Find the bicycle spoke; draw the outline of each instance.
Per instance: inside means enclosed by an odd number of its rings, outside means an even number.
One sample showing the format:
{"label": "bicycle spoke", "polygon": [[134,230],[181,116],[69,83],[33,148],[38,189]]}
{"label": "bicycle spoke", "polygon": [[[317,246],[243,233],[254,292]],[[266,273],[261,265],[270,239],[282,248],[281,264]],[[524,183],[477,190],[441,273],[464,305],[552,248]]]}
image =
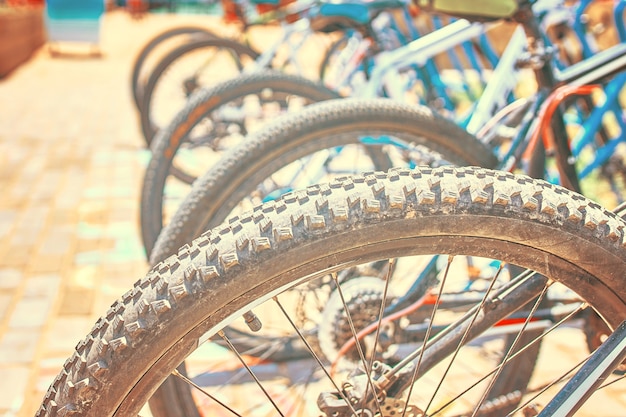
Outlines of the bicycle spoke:
{"label": "bicycle spoke", "polygon": [[338,392],[350,408],[352,412],[356,413],[352,405],[345,396],[342,391],[336,383],[334,379],[330,374],[324,365],[319,357],[315,352],[309,343],[299,329],[295,324],[276,296],[273,299],[280,309],[290,324],[298,334],[303,342],[306,346],[310,353]]}
{"label": "bicycle spoke", "polygon": [[[298,384],[294,383],[291,387],[284,391],[276,398],[276,402],[279,403],[284,399],[298,398]],[[258,410],[258,405],[253,404],[242,414],[245,416],[251,415]],[[309,372],[302,389],[304,392],[308,386],[313,378],[313,372]],[[284,414],[290,416],[293,408],[299,406],[297,401],[289,407]],[[267,415],[272,415],[270,409]]]}
{"label": "bicycle spoke", "polygon": [[191,380],[185,376],[181,374],[176,368],[171,374],[181,379],[188,384],[192,386],[198,390],[206,396],[214,401],[224,408],[226,409],[235,415],[241,417],[241,415],[225,404],[213,396],[201,387],[196,384]]}
{"label": "bicycle spoke", "polygon": [[222,48],[220,48],[216,50],[212,49],[211,50],[204,59],[202,64],[193,72],[194,77],[196,77],[200,75],[205,69],[209,67],[210,64],[212,64],[215,58],[218,54],[220,52],[222,52]]}
{"label": "bicycle spoke", "polygon": [[376,326],[376,330],[374,338],[374,343],[372,357],[371,355],[368,369],[372,369],[373,364],[375,357],[375,353],[377,349],[378,345],[378,340],[380,335],[380,331],[383,320],[384,311],[386,306],[386,301],[388,294],[389,282],[392,269],[394,263],[394,259],[388,259],[388,269],[384,280],[385,284],[382,297],[382,301],[380,307],[377,317],[378,317],[378,322]]}
{"label": "bicycle spoke", "polygon": [[[257,362],[261,363],[262,362],[270,357],[274,353],[281,349],[280,343],[276,343],[264,352],[262,355],[258,356]],[[242,368],[237,372],[224,383],[223,386],[227,386],[239,380],[244,377],[247,373],[247,368]]]}
{"label": "bicycle spoke", "polygon": [[[367,376],[368,389],[371,388],[375,399],[378,410],[380,411],[381,407],[380,402],[375,390],[371,375],[371,370],[368,365],[365,355],[359,342],[356,330],[350,312],[339,283],[336,272],[332,272],[331,277],[335,284],[343,306],[349,325],[353,338],[356,342],[356,347],[359,354],[360,360],[363,366]],[[361,401],[365,401],[364,397]]]}
{"label": "bicycle spoke", "polygon": [[[510,347],[504,356],[503,363],[506,363],[509,359],[520,340],[523,333],[527,327],[535,313],[539,307],[539,305],[544,298],[551,283],[549,282],[544,288],[542,292],[537,299],[527,317],[526,318],[521,330],[517,334],[515,339]],[[476,405],[472,414],[471,417],[476,417],[481,405],[487,398],[487,396],[501,374],[504,368],[503,366],[498,366],[497,371],[484,391],[479,401]]]}
{"label": "bicycle spoke", "polygon": [[[518,277],[502,287],[489,302],[491,307],[489,314],[479,314],[479,319],[474,321],[475,326],[468,336],[470,341],[487,328],[494,325],[500,318],[508,315],[536,297],[547,283],[547,279],[540,275],[535,274],[527,279],[521,279],[527,277]],[[389,374],[393,374],[413,362],[415,358],[423,355],[419,369],[415,373],[414,381],[421,377],[444,358],[452,354],[459,344],[460,337],[465,333],[468,321],[479,311],[475,306],[466,313],[454,323],[450,325],[436,336],[423,347],[418,349],[394,366]],[[497,299],[502,301],[506,292],[512,293],[506,296],[506,302],[493,302]]]}
{"label": "bicycle spoke", "polygon": [[[429,324],[425,335],[423,345],[425,346],[430,337],[434,323],[434,319],[436,314],[437,308],[441,299],[442,294],[452,261],[455,258],[452,256],[448,256],[446,267],[433,309],[431,313]],[[407,404],[411,396],[416,379],[417,381],[418,372],[420,368],[425,350],[421,347],[418,359],[411,378],[411,384],[410,384],[407,396]],[[403,412],[402,417],[405,417],[407,411],[406,408]]]}
{"label": "bicycle spoke", "polygon": [[625,374],[599,387],[598,390],[603,389],[610,386],[615,383],[620,381],[626,378],[626,374]]}
{"label": "bicycle spoke", "polygon": [[[301,389],[301,390],[303,394],[306,393],[313,379],[313,372],[310,372],[305,384],[304,383]],[[298,409],[297,416],[302,416],[305,411],[305,405],[303,401],[300,401],[293,405]],[[298,398],[298,396],[295,397]]]}
{"label": "bicycle spoke", "polygon": [[452,356],[447,367],[442,376],[430,400],[425,408],[426,413],[430,407],[450,370],[461,348],[464,344],[468,337],[471,329],[478,316],[483,309],[485,305],[490,293],[494,286],[503,268],[502,263],[491,281],[485,293],[483,298],[477,308],[469,324],[463,333],[463,335]]}
{"label": "bicycle spoke", "polygon": [[564,373],[550,382],[538,389],[536,394],[525,402],[517,407],[511,414],[514,414],[530,405],[531,403],[549,389],[562,382],[570,376],[573,372],[587,361],[591,357],[591,353],[584,358]]}
{"label": "bicycle spoke", "polygon": [[475,387],[495,373],[501,368],[520,355],[529,348],[543,339],[552,332],[587,307],[586,303],[582,303],[579,307],[571,312],[566,316],[553,325],[540,335],[532,340],[519,350],[502,362],[495,368],[471,385],[469,386],[459,394],[447,402],[437,410],[430,415],[434,415],[437,414],[469,392]]}
{"label": "bicycle spoke", "polygon": [[[380,330],[382,326],[384,312],[385,308],[389,285],[390,277],[392,269],[394,263],[394,259],[389,259],[387,272],[384,280],[385,284],[378,314],[378,320],[376,324],[376,330],[374,338],[374,344],[372,349],[372,353],[367,367],[368,373],[373,367],[375,358],[378,345],[378,341],[380,334]],[[370,385],[366,387],[364,398],[368,398]],[[374,393],[375,397],[378,398],[375,391]],[[358,338],[356,342],[358,345]]]}
{"label": "bicycle spoke", "polygon": [[228,345],[235,354],[244,367],[247,369],[250,375],[254,380],[266,397],[271,403],[274,407],[277,412],[283,417],[284,416],[277,404],[274,401],[256,375],[249,366],[222,330],[217,333]]}

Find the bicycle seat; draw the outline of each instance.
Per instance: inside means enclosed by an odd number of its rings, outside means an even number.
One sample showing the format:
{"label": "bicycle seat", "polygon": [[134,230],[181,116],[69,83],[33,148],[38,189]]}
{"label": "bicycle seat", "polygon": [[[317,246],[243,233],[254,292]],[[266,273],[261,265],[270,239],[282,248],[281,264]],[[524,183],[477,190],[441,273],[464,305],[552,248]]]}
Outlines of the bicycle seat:
{"label": "bicycle seat", "polygon": [[408,2],[405,0],[321,0],[319,7],[319,15],[328,18],[342,18],[351,20],[359,24],[367,24],[375,15],[384,10],[401,8],[407,6]]}
{"label": "bicycle seat", "polygon": [[435,12],[477,21],[494,20],[512,17],[518,9],[520,0],[473,0],[469,1],[457,0],[414,0],[415,5],[426,11]]}

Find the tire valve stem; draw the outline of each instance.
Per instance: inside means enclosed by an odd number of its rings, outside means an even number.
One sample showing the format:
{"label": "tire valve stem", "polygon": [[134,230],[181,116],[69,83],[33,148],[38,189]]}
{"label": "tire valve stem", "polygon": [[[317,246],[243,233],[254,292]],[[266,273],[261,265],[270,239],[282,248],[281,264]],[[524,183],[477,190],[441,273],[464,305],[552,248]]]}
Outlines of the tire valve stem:
{"label": "tire valve stem", "polygon": [[257,332],[261,329],[262,325],[261,321],[259,319],[252,311],[247,311],[243,316],[247,325],[252,332]]}

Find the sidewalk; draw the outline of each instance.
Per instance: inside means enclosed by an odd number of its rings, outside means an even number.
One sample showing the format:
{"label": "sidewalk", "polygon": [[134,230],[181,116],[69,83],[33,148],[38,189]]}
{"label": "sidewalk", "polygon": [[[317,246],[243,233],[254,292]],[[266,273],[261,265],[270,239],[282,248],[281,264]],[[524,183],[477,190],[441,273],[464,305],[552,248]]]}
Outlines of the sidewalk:
{"label": "sidewalk", "polygon": [[91,57],[82,45],[60,45],[59,49],[74,54],[52,58],[46,48],[39,49],[31,60],[0,82],[0,276],[0,417],[33,416],[47,387],[73,349],[107,307],[147,271],[138,229],[139,190],[148,154],[145,149],[130,96],[130,74],[134,57],[149,39],[168,28],[184,24],[217,25],[216,17],[151,15],[136,21],[124,12],[110,12],[103,19],[100,45],[102,58]]}

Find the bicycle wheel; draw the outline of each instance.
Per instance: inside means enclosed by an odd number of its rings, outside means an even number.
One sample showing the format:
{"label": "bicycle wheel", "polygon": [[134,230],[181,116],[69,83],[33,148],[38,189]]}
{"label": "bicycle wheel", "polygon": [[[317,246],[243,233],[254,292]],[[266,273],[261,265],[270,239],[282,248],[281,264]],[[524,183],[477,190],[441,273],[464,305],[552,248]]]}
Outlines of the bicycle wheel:
{"label": "bicycle wheel", "polygon": [[151,159],[145,174],[141,197],[141,227],[144,246],[148,255],[160,231],[189,189],[195,178],[206,171],[222,152],[242,140],[245,135],[257,129],[265,122],[277,117],[283,113],[300,111],[302,107],[314,102],[338,97],[336,93],[318,84],[300,77],[273,71],[265,71],[243,75],[210,88],[201,90],[193,96],[171,124],[156,135]]}
{"label": "bicycle wheel", "polygon": [[[400,170],[346,178],[291,194],[230,221],[204,235],[155,268],[117,301],[82,342],[51,386],[36,416],[85,415],[137,415],[156,387],[194,350],[200,354],[195,365],[216,364],[221,367],[197,376],[196,385],[205,385],[206,413],[226,413],[221,404],[229,404],[237,415],[262,414],[281,409],[280,415],[304,415],[401,414],[406,410],[412,415],[467,415],[478,408],[477,416],[527,399],[525,391],[490,402],[482,401],[491,379],[497,384],[499,365],[483,367],[493,357],[487,353],[476,354],[475,348],[486,349],[498,334],[514,331],[509,326],[515,312],[521,312],[522,330],[536,322],[537,310],[522,311],[528,302],[554,289],[567,288],[577,295],[565,319],[590,306],[613,328],[626,318],[626,310],[624,221],[586,198],[545,182],[485,169],[444,167],[440,169]],[[366,372],[333,371],[323,359],[314,354],[301,374],[288,379],[281,368],[263,368],[268,364],[240,354],[229,360],[228,350],[206,340],[224,336],[222,329],[251,310],[264,325],[283,320],[285,333],[291,332],[306,346],[306,329],[299,329],[288,313],[296,306],[281,293],[320,276],[335,276],[341,269],[377,259],[407,259],[409,266],[418,260],[413,257],[447,254],[445,273],[431,288],[434,293],[431,333],[421,338],[405,338],[412,329],[401,322],[387,324],[374,334],[381,340],[358,354]],[[515,277],[499,288],[503,268],[497,266],[473,308],[465,308],[460,317],[438,317],[437,307],[446,288],[454,282],[457,255],[480,256],[530,268],[534,272]],[[569,357],[561,351],[539,375],[561,382],[561,365],[568,375]],[[560,320],[545,333],[544,342],[562,340],[570,335]],[[386,281],[388,293],[405,291],[395,277]],[[377,353],[375,362],[361,357],[371,352]],[[239,379],[230,379],[234,367]],[[502,358],[515,359],[508,351]],[[549,398],[551,387],[543,391]]]}
{"label": "bicycle wheel", "polygon": [[153,70],[144,87],[140,108],[140,120],[142,132],[149,146],[156,132],[161,128],[167,125],[184,105],[192,93],[202,87],[208,87],[235,76],[247,65],[251,65],[258,56],[258,53],[246,45],[230,39],[207,37],[193,40],[174,49],[163,58]]}
{"label": "bicycle wheel", "polygon": [[[151,258],[153,264],[172,254],[175,250],[209,228],[217,225],[236,209],[241,211],[277,192],[285,192],[297,186],[306,186],[354,169],[359,170],[362,161],[343,150],[333,166],[324,158],[318,173],[313,162],[303,158],[317,158],[320,153],[329,148],[370,143],[365,149],[370,150],[370,159],[375,161],[364,169],[380,169],[385,163],[382,156],[376,156],[377,149],[383,148],[388,154],[395,147],[400,155],[391,159],[394,166],[447,164],[495,167],[498,161],[491,151],[463,129],[423,107],[407,105],[384,99],[369,100],[343,99],[314,104],[299,113],[281,118],[258,132],[198,179],[157,240]],[[258,200],[248,204],[248,196],[255,196]],[[291,183],[300,180],[297,185]],[[153,205],[159,204],[155,199]]]}
{"label": "bicycle wheel", "polygon": [[135,59],[131,73],[131,90],[135,106],[139,110],[142,99],[144,85],[152,66],[148,65],[148,61],[155,61],[156,50],[162,51],[166,49],[170,49],[181,42],[187,41],[191,38],[198,35],[210,37],[215,37],[217,36],[207,29],[202,27],[187,26],[183,27],[179,27],[168,30],[158,35],[149,41],[140,51]]}

